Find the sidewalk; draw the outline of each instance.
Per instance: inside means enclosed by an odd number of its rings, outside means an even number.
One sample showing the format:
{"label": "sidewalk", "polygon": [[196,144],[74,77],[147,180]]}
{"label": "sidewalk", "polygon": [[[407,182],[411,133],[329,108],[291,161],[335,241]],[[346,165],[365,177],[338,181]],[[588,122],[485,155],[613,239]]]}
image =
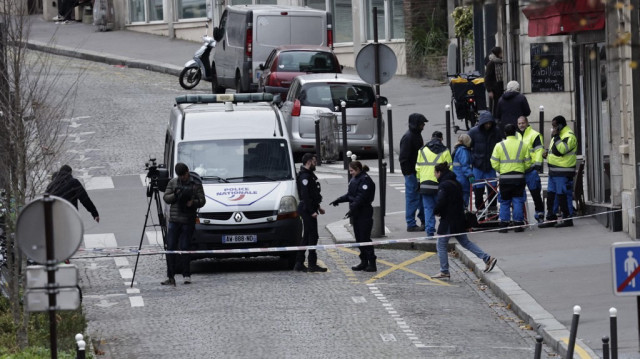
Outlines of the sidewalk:
{"label": "sidewalk", "polygon": [[[618,308],[618,334],[619,358],[640,358],[638,332],[638,312],[634,298],[613,296],[611,262],[611,243],[631,240],[626,234],[609,232],[592,218],[575,219],[575,227],[558,229],[534,229],[519,233],[499,234],[495,232],[475,233],[469,237],[486,251],[499,259],[496,268],[489,274],[482,273],[482,261],[462,249],[462,260],[506,302],[511,304],[512,309],[544,337],[546,343],[564,357],[572,318],[574,305],[581,305],[582,312],[578,334],[579,339],[575,354],[579,358],[602,357],[601,338],[609,335],[609,307]],[[59,24],[44,21],[39,14],[31,17],[30,48],[62,55],[178,75],[186,61],[191,59],[199,43],[128,31],[97,32],[97,27],[81,23]],[[440,109],[450,95],[443,93],[444,103],[439,98],[419,99],[422,88],[433,85],[427,81],[395,76],[383,89],[392,102],[400,93],[402,104],[394,103],[394,109],[400,110],[394,118],[406,118],[405,113],[417,112],[424,113],[433,121],[434,108]],[[386,227],[389,231],[384,239],[396,239],[414,237],[419,233],[407,233],[403,215],[394,214],[385,216]],[[337,241],[354,241],[345,227],[345,222],[339,221],[327,227]],[[418,250],[433,250],[433,241],[421,241],[408,246]],[[318,171],[332,171],[319,166]]]}

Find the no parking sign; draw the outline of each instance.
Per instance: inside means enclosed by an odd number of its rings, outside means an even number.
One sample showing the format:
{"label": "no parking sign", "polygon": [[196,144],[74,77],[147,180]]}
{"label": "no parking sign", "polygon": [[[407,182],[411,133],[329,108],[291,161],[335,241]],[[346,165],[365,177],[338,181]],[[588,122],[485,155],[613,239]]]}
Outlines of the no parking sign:
{"label": "no parking sign", "polygon": [[612,244],[613,285],[613,291],[615,295],[622,296],[636,296],[640,295],[640,242],[620,242]]}

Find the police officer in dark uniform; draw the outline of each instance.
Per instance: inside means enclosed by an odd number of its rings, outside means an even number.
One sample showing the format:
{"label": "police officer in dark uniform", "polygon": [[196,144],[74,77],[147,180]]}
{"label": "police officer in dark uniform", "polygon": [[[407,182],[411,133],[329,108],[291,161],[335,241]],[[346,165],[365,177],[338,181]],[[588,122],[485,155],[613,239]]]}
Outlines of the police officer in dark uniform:
{"label": "police officer in dark uniform", "polygon": [[[375,185],[372,179],[368,175],[368,166],[364,165],[359,161],[354,161],[349,164],[349,172],[352,178],[348,186],[348,193],[329,203],[335,207],[340,203],[345,202],[349,202],[349,211],[346,216],[353,218],[353,227],[357,243],[366,242],[372,242],[370,237],[373,224],[373,210],[372,205],[375,195]],[[357,271],[377,272],[376,259],[373,246],[359,246],[361,263],[351,269]]]}
{"label": "police officer in dark uniform", "polygon": [[[317,160],[316,155],[307,152],[302,158],[302,165],[299,172],[297,180],[297,184],[300,201],[298,211],[302,217],[304,228],[301,246],[313,245],[317,245],[319,236],[318,231],[318,223],[317,218],[319,214],[324,214],[325,212],[320,205],[322,199],[320,186],[314,173],[316,168]],[[305,250],[297,252],[296,263],[293,270],[304,272],[326,272],[328,268],[324,268],[317,265],[317,255],[315,250],[309,250],[308,261],[308,268],[304,265],[305,257]]]}

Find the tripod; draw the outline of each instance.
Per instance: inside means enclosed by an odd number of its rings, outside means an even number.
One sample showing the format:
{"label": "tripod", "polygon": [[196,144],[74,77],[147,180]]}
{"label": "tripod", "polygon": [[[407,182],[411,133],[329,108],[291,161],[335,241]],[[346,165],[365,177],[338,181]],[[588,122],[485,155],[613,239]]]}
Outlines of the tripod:
{"label": "tripod", "polygon": [[160,199],[159,190],[157,181],[158,181],[157,177],[151,177],[150,183],[147,187],[148,206],[140,240],[131,283],[131,287],[133,287],[136,272],[141,249],[144,238],[151,207],[151,203],[155,201],[159,221],[158,225],[151,225],[154,227],[159,225],[161,228],[161,232],[163,241],[163,248],[167,250],[166,236],[167,228],[166,221],[162,209],[162,203]]}

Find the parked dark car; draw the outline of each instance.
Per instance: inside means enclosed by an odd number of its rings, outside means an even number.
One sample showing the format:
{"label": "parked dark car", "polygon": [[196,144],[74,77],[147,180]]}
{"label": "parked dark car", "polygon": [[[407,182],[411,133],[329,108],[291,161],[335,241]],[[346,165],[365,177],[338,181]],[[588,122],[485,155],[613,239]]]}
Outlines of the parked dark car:
{"label": "parked dark car", "polygon": [[265,63],[258,67],[263,71],[259,77],[258,86],[258,92],[267,92],[277,94],[286,94],[294,78],[300,75],[308,73],[342,73],[342,67],[339,63],[337,58],[333,52],[329,47],[299,45],[287,45],[275,48],[268,57]]}

